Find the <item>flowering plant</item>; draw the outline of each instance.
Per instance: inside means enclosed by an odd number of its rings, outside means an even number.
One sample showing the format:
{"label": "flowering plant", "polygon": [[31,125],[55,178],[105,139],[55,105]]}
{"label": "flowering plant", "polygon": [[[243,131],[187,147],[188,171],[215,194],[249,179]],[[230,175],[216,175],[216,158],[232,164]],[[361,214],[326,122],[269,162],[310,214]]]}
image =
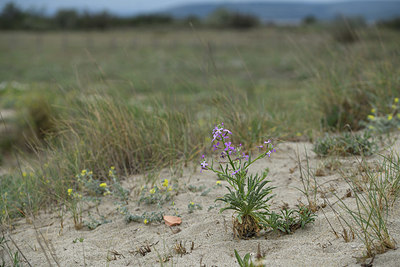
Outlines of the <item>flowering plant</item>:
{"label": "flowering plant", "polygon": [[213,136],[212,142],[214,151],[218,151],[219,157],[218,161],[219,166],[214,168],[214,160],[209,164],[205,159],[204,154],[202,157],[201,170],[210,170],[217,174],[219,178],[228,182],[230,186],[225,187],[230,191],[222,197],[215,200],[224,202],[228,205],[220,210],[220,212],[230,209],[234,210],[237,214],[234,220],[234,234],[241,238],[246,238],[255,235],[260,229],[260,222],[265,221],[266,217],[269,213],[269,208],[268,201],[273,197],[272,192],[273,187],[267,185],[271,182],[266,179],[269,170],[264,171],[261,175],[257,174],[256,175],[248,174],[248,170],[251,165],[258,160],[271,155],[275,150],[270,140],[264,142],[264,144],[258,147],[261,152],[253,161],[250,156],[241,151],[242,145],[235,147],[230,140],[232,132],[224,127],[223,123],[214,128],[212,132]]}

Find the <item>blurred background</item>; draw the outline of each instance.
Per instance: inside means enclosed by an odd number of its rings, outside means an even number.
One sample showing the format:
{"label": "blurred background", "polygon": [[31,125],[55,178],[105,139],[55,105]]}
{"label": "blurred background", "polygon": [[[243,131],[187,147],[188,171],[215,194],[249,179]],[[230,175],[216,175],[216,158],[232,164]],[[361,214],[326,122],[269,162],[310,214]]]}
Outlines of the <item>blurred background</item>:
{"label": "blurred background", "polygon": [[1,173],[11,173],[20,160],[33,171],[49,169],[47,176],[69,178],[84,168],[90,168],[100,175],[111,166],[116,166],[125,174],[144,172],[155,167],[172,166],[193,161],[208,149],[210,130],[216,123],[223,122],[236,133],[234,137],[249,149],[266,138],[291,141],[312,140],[328,131],[362,130],[364,121],[373,107],[385,113],[394,98],[400,96],[399,65],[400,1],[261,1],[143,1],[14,0],[0,2],[0,157]]}

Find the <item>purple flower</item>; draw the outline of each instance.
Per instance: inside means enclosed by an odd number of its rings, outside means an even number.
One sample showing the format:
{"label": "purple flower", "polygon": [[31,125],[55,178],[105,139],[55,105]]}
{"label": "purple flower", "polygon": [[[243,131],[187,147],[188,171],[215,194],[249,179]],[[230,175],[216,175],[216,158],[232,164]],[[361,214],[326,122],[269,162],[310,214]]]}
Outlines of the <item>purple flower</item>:
{"label": "purple flower", "polygon": [[276,150],[274,149],[272,150],[271,150],[265,153],[267,154],[264,155],[268,155],[269,158],[271,155],[271,153],[276,152]]}
{"label": "purple flower", "polygon": [[218,147],[220,143],[218,141],[216,145],[215,143],[213,146],[214,147],[213,151],[215,151],[220,147]]}
{"label": "purple flower", "polygon": [[233,176],[237,174],[240,170],[240,167],[239,169],[233,172],[232,173],[231,175]]}
{"label": "purple flower", "polygon": [[207,170],[208,168],[207,169],[208,163],[207,164],[205,160],[200,164],[201,166],[201,171],[199,172],[202,172],[202,170]]}
{"label": "purple flower", "polygon": [[243,151],[242,156],[242,158],[246,160],[247,162],[249,159],[249,155],[246,155]]}

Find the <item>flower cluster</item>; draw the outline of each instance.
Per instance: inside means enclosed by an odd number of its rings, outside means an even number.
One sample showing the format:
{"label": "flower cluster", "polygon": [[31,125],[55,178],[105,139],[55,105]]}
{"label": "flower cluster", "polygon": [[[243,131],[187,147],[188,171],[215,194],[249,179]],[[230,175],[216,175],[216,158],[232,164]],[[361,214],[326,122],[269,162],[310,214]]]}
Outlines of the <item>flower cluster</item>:
{"label": "flower cluster", "polygon": [[[232,163],[239,162],[239,165],[242,160],[249,162],[248,163],[250,166],[250,157],[246,153],[242,152],[242,143],[235,147],[230,140],[232,133],[231,131],[225,128],[223,123],[219,124],[212,131],[213,138],[212,139],[212,146],[214,152],[219,150],[219,153],[221,160],[219,163]],[[267,140],[261,145],[257,147],[261,150],[265,148],[265,152],[261,153],[259,157],[255,160],[251,162],[253,162],[262,157],[266,156],[270,157],[272,153],[276,151],[271,142],[271,140]],[[200,163],[201,171],[210,169],[209,163],[205,159],[205,155],[202,155],[202,162]],[[241,167],[233,168],[233,172],[230,174],[233,176],[240,172],[242,169]],[[228,160],[228,162],[224,162],[223,160]]]}
{"label": "flower cluster", "polygon": [[371,113],[367,117],[367,121],[362,124],[367,127],[371,131],[379,133],[388,133],[395,129],[400,129],[400,115],[399,98],[394,98],[393,102],[389,104],[387,110],[391,110],[386,114],[378,113],[376,108],[371,108]]}

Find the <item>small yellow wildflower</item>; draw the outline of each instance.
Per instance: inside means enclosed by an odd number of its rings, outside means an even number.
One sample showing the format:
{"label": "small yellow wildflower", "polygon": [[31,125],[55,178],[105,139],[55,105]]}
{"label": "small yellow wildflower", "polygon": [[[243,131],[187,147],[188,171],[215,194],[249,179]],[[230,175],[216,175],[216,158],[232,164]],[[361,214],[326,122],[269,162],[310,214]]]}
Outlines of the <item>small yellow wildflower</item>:
{"label": "small yellow wildflower", "polygon": [[101,183],[99,186],[102,188],[106,188],[107,186],[107,184],[105,183]]}
{"label": "small yellow wildflower", "polygon": [[67,191],[69,197],[72,193],[73,189],[69,189]]}
{"label": "small yellow wildflower", "polygon": [[85,169],[81,171],[81,174],[84,175],[87,173],[87,170]]}
{"label": "small yellow wildflower", "polygon": [[112,176],[113,175],[113,171],[111,170],[109,170],[109,176]]}
{"label": "small yellow wildflower", "polygon": [[155,192],[155,188],[152,188],[149,192],[151,193],[149,194],[154,194]]}
{"label": "small yellow wildflower", "polygon": [[375,119],[375,116],[373,115],[368,115],[368,119],[373,120]]}
{"label": "small yellow wildflower", "polygon": [[393,116],[392,115],[388,115],[387,120],[388,118],[388,122],[389,121],[393,119]]}
{"label": "small yellow wildflower", "polygon": [[172,187],[170,185],[167,190],[168,191],[172,191]]}
{"label": "small yellow wildflower", "polygon": [[190,205],[194,206],[194,202],[190,202]]}
{"label": "small yellow wildflower", "polygon": [[111,192],[107,190],[107,191],[102,194],[105,196],[112,194],[111,193]]}
{"label": "small yellow wildflower", "polygon": [[3,209],[2,211],[3,215],[7,212]]}
{"label": "small yellow wildflower", "polygon": [[145,218],[143,222],[145,223],[143,224],[148,224],[148,220],[146,219]]}
{"label": "small yellow wildflower", "polygon": [[162,186],[167,187],[168,187],[169,182],[168,179],[164,179]]}
{"label": "small yellow wildflower", "polygon": [[216,185],[221,185],[221,181],[216,181]]}
{"label": "small yellow wildflower", "polygon": [[25,173],[24,171],[22,174],[23,177],[26,177],[27,175],[26,171]]}
{"label": "small yellow wildflower", "polygon": [[372,108],[371,111],[371,113],[376,113],[376,109],[374,108]]}
{"label": "small yellow wildflower", "polygon": [[93,172],[92,171],[88,171],[90,172],[87,174],[92,175],[93,175]]}
{"label": "small yellow wildflower", "polygon": [[110,168],[111,170],[115,170],[115,166],[111,166]]}
{"label": "small yellow wildflower", "polygon": [[394,100],[395,103],[398,103],[399,102],[399,98],[396,97]]}

